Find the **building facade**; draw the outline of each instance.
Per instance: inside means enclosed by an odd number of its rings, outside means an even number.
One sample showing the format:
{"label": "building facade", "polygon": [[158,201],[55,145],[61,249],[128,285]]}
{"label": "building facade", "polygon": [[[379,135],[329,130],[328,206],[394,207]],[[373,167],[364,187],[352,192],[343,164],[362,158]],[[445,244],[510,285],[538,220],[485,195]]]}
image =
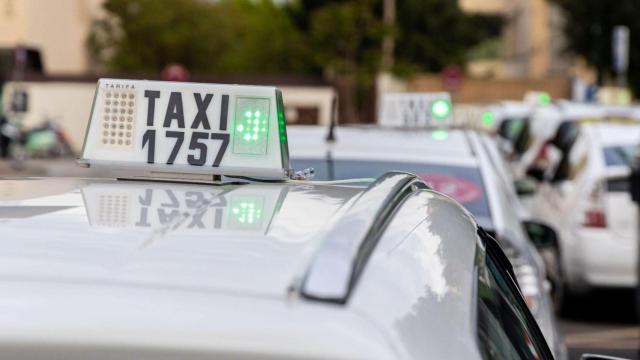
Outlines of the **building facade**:
{"label": "building facade", "polygon": [[91,63],[86,44],[93,19],[101,15],[103,0],[0,0],[0,48],[14,48],[20,46],[24,46],[40,50],[45,71],[50,74],[58,74],[73,75],[84,74],[91,70]]}
{"label": "building facade", "polygon": [[546,0],[459,0],[460,5],[466,12],[498,15],[504,18],[505,24],[502,36],[502,52],[501,57],[492,63],[494,73],[503,78],[530,78],[537,79],[550,76],[565,75],[570,65],[569,60],[564,52],[565,42],[563,31],[563,19],[559,8],[555,5]]}

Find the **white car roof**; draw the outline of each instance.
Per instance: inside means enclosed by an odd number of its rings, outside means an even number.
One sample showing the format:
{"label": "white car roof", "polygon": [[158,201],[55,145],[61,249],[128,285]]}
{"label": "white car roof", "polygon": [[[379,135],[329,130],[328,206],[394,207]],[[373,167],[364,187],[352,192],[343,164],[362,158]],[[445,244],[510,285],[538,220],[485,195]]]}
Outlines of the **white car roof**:
{"label": "white car roof", "polygon": [[496,105],[495,104],[495,108],[503,118],[510,117],[524,117],[528,116],[534,110],[535,106],[523,102],[515,101],[503,101]]}
{"label": "white car roof", "polygon": [[[434,139],[431,131],[417,130],[409,130],[373,127],[353,127],[345,126],[336,128],[335,132],[336,142],[331,146],[332,156],[337,159],[365,159],[373,157],[380,160],[384,160],[404,162],[422,162],[445,163],[455,165],[476,166],[477,162],[464,130],[455,129],[442,130],[447,132],[446,139]],[[287,130],[289,138],[289,144],[292,158],[317,158],[326,156],[327,147],[326,138],[327,128],[314,126],[290,126]]]}
{"label": "white car roof", "polygon": [[[474,333],[473,266],[477,240],[475,225],[466,211],[449,199],[432,191],[413,192],[400,210],[402,216],[391,219],[346,305],[321,300],[351,278],[340,277],[341,259],[351,261],[355,243],[341,242],[334,232],[358,240],[358,234],[368,231],[366,213],[372,213],[381,197],[394,193],[387,181],[413,178],[406,175],[395,175],[371,188],[320,185],[311,183],[226,185],[222,186],[134,181],[71,179],[32,179],[0,180],[0,290],[0,317],[4,318],[0,338],[4,354],[14,358],[57,354],[65,358],[106,358],[115,356],[170,358],[254,357],[334,359],[379,358],[478,358]],[[410,217],[430,230],[416,231],[417,227],[407,226]],[[432,210],[427,213],[415,209],[426,206]]]}
{"label": "white car roof", "polygon": [[590,137],[603,146],[618,145],[635,145],[640,144],[640,123],[636,125],[630,124],[602,123],[595,123],[591,124],[585,124],[580,127],[588,132]]}
{"label": "white car roof", "polygon": [[604,116],[606,113],[606,107],[598,104],[581,103],[566,101],[561,101],[557,103],[557,108],[561,115],[562,120],[578,120],[584,118],[595,118]]}

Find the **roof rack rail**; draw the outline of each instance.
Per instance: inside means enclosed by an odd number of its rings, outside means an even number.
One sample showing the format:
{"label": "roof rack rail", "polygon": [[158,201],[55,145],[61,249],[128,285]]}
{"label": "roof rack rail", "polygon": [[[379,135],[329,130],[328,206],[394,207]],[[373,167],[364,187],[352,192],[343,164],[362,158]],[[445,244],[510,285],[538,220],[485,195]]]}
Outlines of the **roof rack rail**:
{"label": "roof rack rail", "polygon": [[334,227],[325,234],[326,239],[313,259],[296,291],[303,297],[312,300],[342,304],[346,303],[353,288],[357,282],[373,250],[395,211],[408,195],[420,189],[429,189],[415,174],[400,172],[388,172],[381,176],[365,190],[341,218]]}

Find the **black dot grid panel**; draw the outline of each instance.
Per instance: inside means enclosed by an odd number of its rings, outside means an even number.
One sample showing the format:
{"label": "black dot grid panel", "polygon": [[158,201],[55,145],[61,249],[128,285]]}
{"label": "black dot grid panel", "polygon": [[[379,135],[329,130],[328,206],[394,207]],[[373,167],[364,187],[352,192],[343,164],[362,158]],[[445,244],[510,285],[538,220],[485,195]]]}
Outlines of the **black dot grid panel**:
{"label": "black dot grid panel", "polygon": [[134,130],[135,95],[134,90],[126,89],[107,89],[104,93],[102,101],[103,106],[100,145],[118,149],[133,149]]}

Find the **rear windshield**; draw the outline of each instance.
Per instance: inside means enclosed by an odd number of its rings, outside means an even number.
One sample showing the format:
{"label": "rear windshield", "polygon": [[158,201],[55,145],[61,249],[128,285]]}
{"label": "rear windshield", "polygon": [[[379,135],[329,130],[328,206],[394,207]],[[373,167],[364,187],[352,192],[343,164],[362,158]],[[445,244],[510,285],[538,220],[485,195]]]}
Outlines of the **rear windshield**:
{"label": "rear windshield", "polygon": [[509,140],[514,141],[518,138],[523,129],[527,119],[523,118],[504,118],[502,125],[503,129],[502,130],[502,135]]}
{"label": "rear windshield", "polygon": [[629,179],[625,177],[622,177],[618,178],[612,178],[607,180],[607,191],[610,192],[622,192],[627,193],[631,190],[630,189]]}
{"label": "rear windshield", "polygon": [[637,153],[638,149],[637,145],[617,145],[615,146],[608,146],[603,148],[603,153],[605,161],[606,166],[610,167],[619,166],[629,166],[632,162]]}
{"label": "rear windshield", "polygon": [[474,167],[413,163],[377,161],[361,160],[335,160],[329,161],[317,159],[294,159],[292,161],[295,169],[314,168],[315,172],[314,180],[336,180],[360,178],[376,178],[385,173],[392,170],[411,172],[419,176],[434,189],[451,197],[466,207],[475,217],[482,226],[489,226],[491,219],[484,183],[479,169]]}

